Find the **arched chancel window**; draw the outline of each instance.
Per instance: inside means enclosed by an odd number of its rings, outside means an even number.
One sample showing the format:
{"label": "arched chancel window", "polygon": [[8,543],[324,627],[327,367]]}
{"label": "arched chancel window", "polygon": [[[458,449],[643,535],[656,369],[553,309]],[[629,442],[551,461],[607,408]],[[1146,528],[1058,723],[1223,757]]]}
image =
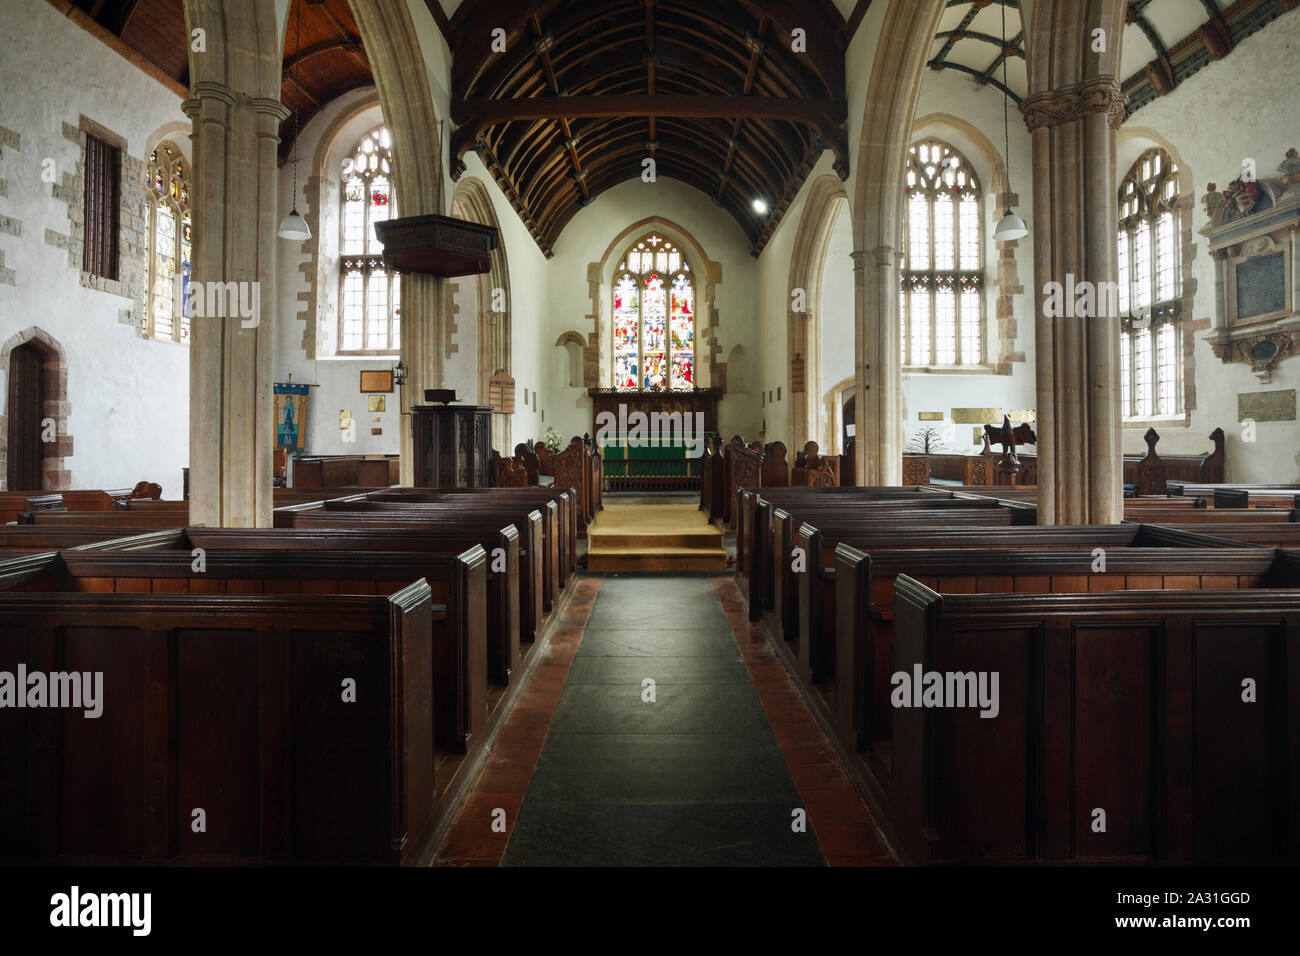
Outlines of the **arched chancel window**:
{"label": "arched chancel window", "polygon": [[[188,343],[190,335],[190,321],[183,308],[191,275],[192,225],[190,209],[189,172],[186,162],[174,144],[163,141],[150,155],[148,171],[149,241],[149,300],[145,331],[150,337]],[[177,291],[175,279],[180,276],[181,286]]]}
{"label": "arched chancel window", "polygon": [[927,366],[980,365],[983,361],[983,292],[984,288],[980,186],[971,165],[959,152],[940,140],[928,139],[910,147],[906,177],[906,256],[900,278],[900,355],[903,366]]}
{"label": "arched chancel window", "polygon": [[381,126],[362,137],[352,155],[342,163],[339,322],[339,353],[368,353],[397,352],[400,348],[400,284],[396,274],[385,269],[382,260],[382,246],[375,235],[374,224],[395,217],[392,171],[391,141],[387,129]]}
{"label": "arched chancel window", "polygon": [[633,244],[620,262],[613,279],[613,379],[615,388],[622,390],[689,390],[695,388],[695,307],[693,282],[689,266],[676,245],[656,234],[650,234]]}
{"label": "arched chancel window", "polygon": [[1177,167],[1163,150],[1156,148],[1143,153],[1122,180],[1119,192],[1118,273],[1118,299],[1121,327],[1121,397],[1123,418],[1139,419],[1181,414],[1183,386],[1178,307],[1182,280],[1174,206],[1178,202]]}

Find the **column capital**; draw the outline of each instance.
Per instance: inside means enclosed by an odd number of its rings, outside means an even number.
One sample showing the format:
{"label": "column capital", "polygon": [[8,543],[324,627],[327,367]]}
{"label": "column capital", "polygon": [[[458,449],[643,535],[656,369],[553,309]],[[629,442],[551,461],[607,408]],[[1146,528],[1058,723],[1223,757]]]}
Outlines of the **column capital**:
{"label": "column capital", "polygon": [[893,266],[902,254],[891,246],[887,245],[882,245],[872,250],[855,250],[851,252],[850,256],[854,263],[855,270],[861,270],[865,268],[868,260],[874,257],[877,266]]}
{"label": "column capital", "polygon": [[1125,117],[1126,96],[1122,92],[1119,80],[1115,76],[1103,75],[1072,85],[1030,96],[1021,103],[1021,110],[1030,131],[1063,124],[1097,113],[1105,113],[1112,128],[1118,129]]}

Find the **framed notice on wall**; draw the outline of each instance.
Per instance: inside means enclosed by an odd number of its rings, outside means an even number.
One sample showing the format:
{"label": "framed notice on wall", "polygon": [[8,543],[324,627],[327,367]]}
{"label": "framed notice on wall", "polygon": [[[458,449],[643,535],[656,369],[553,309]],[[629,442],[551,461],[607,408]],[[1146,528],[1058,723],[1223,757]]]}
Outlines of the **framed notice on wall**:
{"label": "framed notice on wall", "polygon": [[384,370],[364,370],[360,372],[360,392],[366,393],[393,392],[393,372],[390,368]]}

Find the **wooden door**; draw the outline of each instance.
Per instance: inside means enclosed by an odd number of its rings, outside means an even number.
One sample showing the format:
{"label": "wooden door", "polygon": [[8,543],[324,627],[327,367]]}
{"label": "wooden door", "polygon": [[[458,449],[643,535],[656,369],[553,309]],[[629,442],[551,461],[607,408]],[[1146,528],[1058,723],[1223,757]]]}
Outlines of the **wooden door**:
{"label": "wooden door", "polygon": [[842,438],[841,449],[848,449],[850,438],[850,426],[855,425],[856,403],[856,395],[854,390],[849,390],[847,399],[843,402],[842,421]]}
{"label": "wooden door", "polygon": [[12,490],[42,490],[42,447],[41,436],[42,374],[43,360],[41,355],[32,345],[21,345],[11,352],[8,373],[8,430],[7,489]]}

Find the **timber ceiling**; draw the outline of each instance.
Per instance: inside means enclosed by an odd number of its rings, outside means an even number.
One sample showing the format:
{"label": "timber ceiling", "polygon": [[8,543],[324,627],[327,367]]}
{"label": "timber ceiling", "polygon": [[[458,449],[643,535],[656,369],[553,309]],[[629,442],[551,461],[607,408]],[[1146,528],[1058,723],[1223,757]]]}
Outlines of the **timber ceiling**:
{"label": "timber ceiling", "polygon": [[[832,149],[841,178],[848,171],[844,66],[848,34],[844,18],[829,0],[463,0],[449,20],[452,49],[452,172],[459,177],[466,151],[477,152],[547,256],[567,222],[596,196],[620,182],[642,178],[645,159],[654,159],[656,177],[674,178],[695,187],[734,216],[758,255],[824,148]],[[791,37],[796,29],[805,31],[806,48],[794,50]],[[493,50],[494,29],[505,30],[505,51]],[[755,212],[754,200],[764,200],[769,211]]]}
{"label": "timber ceiling", "polygon": [[1168,94],[1190,76],[1213,61],[1223,59],[1244,39],[1299,5],[1300,0],[1134,0],[1127,5],[1125,30],[1121,55],[1121,73],[1127,77],[1121,86],[1127,97],[1127,114],[1131,115],[1152,100]]}
{"label": "timber ceiling", "polygon": [[[976,85],[989,86],[1006,93],[1018,105],[1027,94],[1027,72],[1023,27],[1018,0],[949,0],[939,22],[928,66],[935,70],[951,69],[970,76]],[[1002,15],[1005,7],[1006,43],[1002,40]],[[1004,60],[1007,83],[1003,84]]]}
{"label": "timber ceiling", "polygon": [[[281,99],[291,110],[299,110],[299,124],[304,125],[329,101],[353,89],[374,84],[356,24],[346,0],[291,0],[285,39]],[[189,87],[188,46],[182,0],[73,0],[73,5],[180,87]],[[288,158],[294,139],[294,119],[292,115],[281,124],[280,162]],[[301,39],[296,36],[298,9],[302,4]]]}

